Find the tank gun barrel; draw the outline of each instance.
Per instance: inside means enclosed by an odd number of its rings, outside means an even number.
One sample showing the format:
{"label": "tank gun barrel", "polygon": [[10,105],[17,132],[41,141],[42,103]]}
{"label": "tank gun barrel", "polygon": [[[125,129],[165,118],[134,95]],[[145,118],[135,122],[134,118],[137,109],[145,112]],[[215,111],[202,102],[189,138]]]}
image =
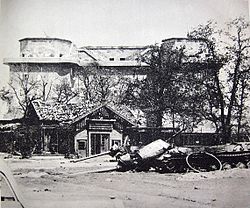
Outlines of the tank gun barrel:
{"label": "tank gun barrel", "polygon": [[108,152],[105,152],[93,155],[86,157],[73,160],[69,161],[72,162],[74,163],[83,161],[98,157],[104,156],[105,155],[109,155],[110,153],[110,151],[106,151]]}

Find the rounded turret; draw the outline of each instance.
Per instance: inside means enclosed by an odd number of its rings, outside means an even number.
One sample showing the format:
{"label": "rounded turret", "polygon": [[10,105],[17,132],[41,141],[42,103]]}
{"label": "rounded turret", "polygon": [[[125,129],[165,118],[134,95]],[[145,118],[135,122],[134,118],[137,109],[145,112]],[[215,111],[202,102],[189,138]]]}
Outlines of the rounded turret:
{"label": "rounded turret", "polygon": [[25,38],[20,40],[19,39],[20,45],[20,56],[23,57],[52,57],[57,58],[65,56],[71,56],[76,50],[76,46],[69,40],[57,38]]}

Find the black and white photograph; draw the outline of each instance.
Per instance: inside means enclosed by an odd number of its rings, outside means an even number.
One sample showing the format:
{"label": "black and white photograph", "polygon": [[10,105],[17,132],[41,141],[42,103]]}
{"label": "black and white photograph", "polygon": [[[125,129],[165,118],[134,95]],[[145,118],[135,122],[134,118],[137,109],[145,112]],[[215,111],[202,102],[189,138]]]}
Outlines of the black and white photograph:
{"label": "black and white photograph", "polygon": [[246,0],[0,0],[0,208],[202,208],[250,208],[250,2]]}

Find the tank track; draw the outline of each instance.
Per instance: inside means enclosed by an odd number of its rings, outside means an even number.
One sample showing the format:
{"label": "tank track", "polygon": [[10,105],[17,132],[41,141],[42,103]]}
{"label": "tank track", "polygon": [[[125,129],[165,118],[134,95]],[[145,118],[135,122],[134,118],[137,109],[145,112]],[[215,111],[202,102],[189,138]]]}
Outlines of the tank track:
{"label": "tank track", "polygon": [[[236,167],[243,168],[250,168],[250,151],[244,151],[240,152],[222,152],[216,153],[210,154],[212,153],[206,153],[216,157],[207,156],[205,152],[195,153],[194,152],[193,156],[189,160],[190,166],[187,162],[187,156],[189,155],[183,154],[179,154],[171,155],[171,157],[166,158],[166,157],[160,160],[157,158],[151,161],[151,165],[157,172],[164,173],[171,172],[169,173],[182,172],[186,172],[192,169],[197,172],[201,172],[210,171],[218,169],[227,169]],[[220,168],[220,164],[221,162],[222,167]],[[219,162],[214,159],[217,158]]]}

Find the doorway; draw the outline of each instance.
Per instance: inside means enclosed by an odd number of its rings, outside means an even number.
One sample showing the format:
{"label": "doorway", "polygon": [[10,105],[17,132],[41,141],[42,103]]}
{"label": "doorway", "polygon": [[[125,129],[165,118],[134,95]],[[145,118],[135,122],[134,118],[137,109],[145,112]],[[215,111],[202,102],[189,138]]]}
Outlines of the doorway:
{"label": "doorway", "polygon": [[110,134],[104,134],[92,133],[90,137],[91,139],[91,155],[99,154],[100,153],[107,152],[110,148],[109,146]]}

